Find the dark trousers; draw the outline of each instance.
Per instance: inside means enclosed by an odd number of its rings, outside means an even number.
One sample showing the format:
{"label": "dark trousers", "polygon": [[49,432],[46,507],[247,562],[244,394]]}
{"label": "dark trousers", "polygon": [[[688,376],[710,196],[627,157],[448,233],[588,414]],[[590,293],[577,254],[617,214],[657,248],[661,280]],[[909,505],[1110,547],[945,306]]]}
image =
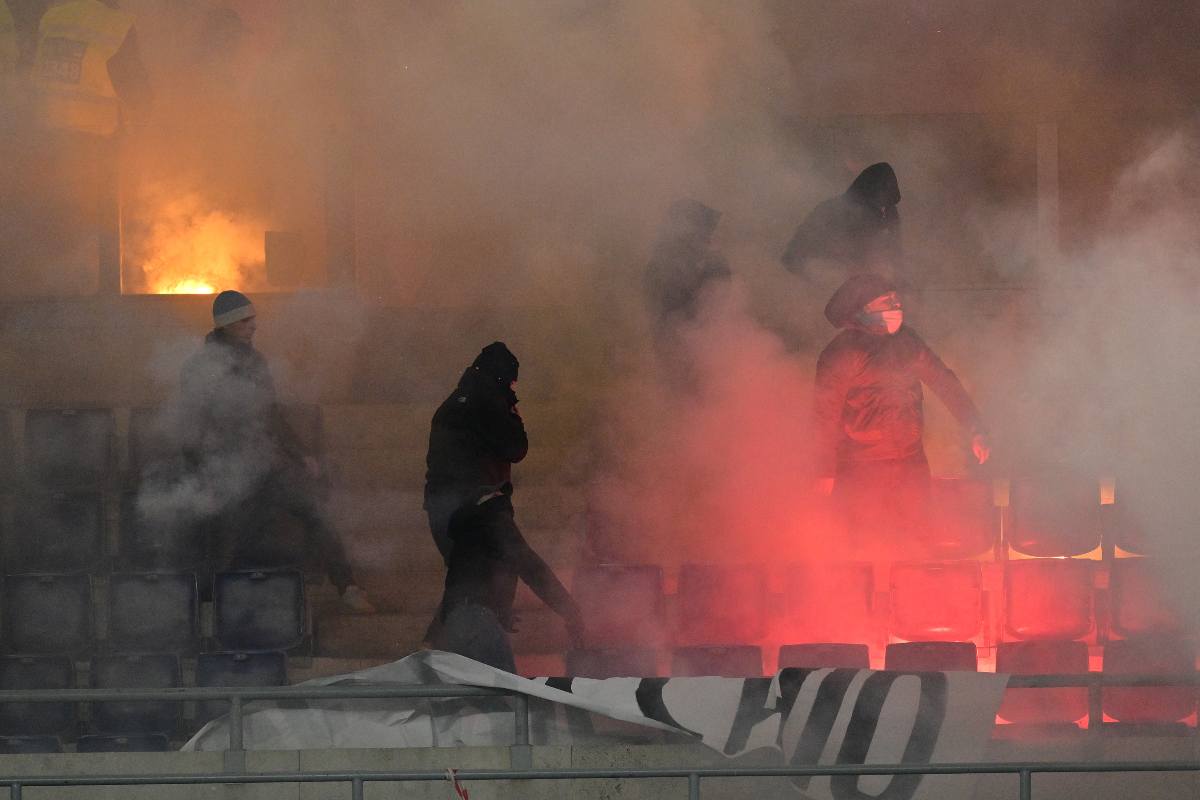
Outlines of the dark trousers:
{"label": "dark trousers", "polygon": [[835,482],[833,499],[845,524],[848,537],[855,548],[883,556],[905,551],[907,544],[920,541],[928,525],[931,481],[929,464],[922,450],[911,458],[891,460],[846,462],[839,464]]}
{"label": "dark trousers", "polygon": [[435,649],[458,654],[507,672],[516,673],[515,661],[508,635],[495,612],[485,606],[463,601],[448,610],[431,643]]}

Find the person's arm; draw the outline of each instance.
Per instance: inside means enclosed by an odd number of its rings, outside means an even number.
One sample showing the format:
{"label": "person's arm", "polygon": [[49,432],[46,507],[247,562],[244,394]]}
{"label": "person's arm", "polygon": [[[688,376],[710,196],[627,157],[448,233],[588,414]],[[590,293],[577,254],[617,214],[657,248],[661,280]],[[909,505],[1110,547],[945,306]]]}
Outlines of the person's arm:
{"label": "person's arm", "polygon": [[583,635],[583,619],[579,606],[569,592],[546,562],[533,550],[518,532],[519,542],[515,544],[514,556],[518,565],[518,576],[528,585],[535,595],[563,619],[574,643],[578,644]]}
{"label": "person's arm", "polygon": [[972,451],[980,464],[986,463],[990,455],[991,447],[988,435],[977,408],[956,375],[915,333],[910,331],[919,346],[917,365],[918,376],[948,408],[959,423],[968,433]]}
{"label": "person's arm", "polygon": [[471,399],[476,405],[471,416],[472,426],[496,457],[511,463],[517,463],[525,457],[528,451],[528,440],[522,419],[516,409],[515,398],[510,391],[497,391],[485,394],[481,392]]}
{"label": "person's arm", "polygon": [[826,348],[821,354],[817,363],[814,398],[815,441],[816,445],[815,462],[816,474],[819,480],[828,480],[834,477],[836,470],[838,448],[845,434],[843,419],[846,397],[858,363],[855,352],[839,346],[836,339],[834,344]]}

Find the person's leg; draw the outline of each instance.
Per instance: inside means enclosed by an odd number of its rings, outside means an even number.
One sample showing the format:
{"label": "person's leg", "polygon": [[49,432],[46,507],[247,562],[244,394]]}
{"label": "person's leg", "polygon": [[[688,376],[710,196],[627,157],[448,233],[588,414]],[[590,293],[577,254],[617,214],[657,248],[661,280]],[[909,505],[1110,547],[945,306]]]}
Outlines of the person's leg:
{"label": "person's leg", "polygon": [[509,638],[496,614],[486,607],[472,603],[462,603],[449,610],[432,643],[436,649],[459,654],[476,661],[515,674],[516,666]]}

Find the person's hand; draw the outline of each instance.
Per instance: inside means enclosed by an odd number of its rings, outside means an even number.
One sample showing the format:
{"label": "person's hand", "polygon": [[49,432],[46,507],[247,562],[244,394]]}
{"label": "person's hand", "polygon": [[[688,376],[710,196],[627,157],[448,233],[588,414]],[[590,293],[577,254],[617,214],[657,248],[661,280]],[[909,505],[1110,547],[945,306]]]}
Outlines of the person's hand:
{"label": "person's hand", "polygon": [[823,477],[816,480],[812,489],[817,493],[824,496],[829,496],[832,494],[834,486],[835,477]]}
{"label": "person's hand", "polygon": [[989,459],[991,447],[990,443],[986,435],[980,433],[973,436],[971,442],[971,449],[979,464],[983,464]]}
{"label": "person's hand", "polygon": [[319,461],[313,455],[305,455],[303,458],[303,463],[306,471],[312,479],[319,478],[321,474],[321,469]]}

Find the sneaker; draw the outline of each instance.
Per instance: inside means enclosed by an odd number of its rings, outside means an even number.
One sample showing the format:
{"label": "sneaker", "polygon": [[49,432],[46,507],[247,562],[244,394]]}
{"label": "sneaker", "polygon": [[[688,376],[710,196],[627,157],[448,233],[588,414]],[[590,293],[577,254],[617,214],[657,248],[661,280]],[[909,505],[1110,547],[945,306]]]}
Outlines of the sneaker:
{"label": "sneaker", "polygon": [[343,608],[351,612],[359,614],[370,614],[376,612],[375,608],[368,598],[364,590],[356,585],[352,584],[343,591],[340,597]]}

